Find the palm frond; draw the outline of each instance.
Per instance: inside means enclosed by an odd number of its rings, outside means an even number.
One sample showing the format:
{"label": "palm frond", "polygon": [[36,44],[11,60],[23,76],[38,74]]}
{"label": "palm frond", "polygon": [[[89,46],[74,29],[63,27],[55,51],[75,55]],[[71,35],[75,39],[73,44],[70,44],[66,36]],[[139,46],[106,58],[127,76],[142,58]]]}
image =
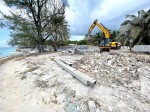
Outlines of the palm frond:
{"label": "palm frond", "polygon": [[136,17],[135,15],[126,15],[126,18],[131,18],[132,19]]}
{"label": "palm frond", "polygon": [[127,20],[122,23],[121,24],[120,26],[123,26],[131,22],[130,20]]}

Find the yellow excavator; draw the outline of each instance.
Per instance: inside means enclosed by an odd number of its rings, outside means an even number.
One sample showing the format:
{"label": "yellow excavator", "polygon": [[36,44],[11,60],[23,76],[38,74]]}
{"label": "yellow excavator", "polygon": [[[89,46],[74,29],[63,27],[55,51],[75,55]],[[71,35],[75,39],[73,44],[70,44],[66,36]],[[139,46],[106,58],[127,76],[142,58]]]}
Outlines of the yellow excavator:
{"label": "yellow excavator", "polygon": [[100,52],[107,51],[109,52],[111,48],[113,48],[120,49],[121,47],[121,43],[119,42],[110,42],[110,34],[107,28],[103,26],[100,22],[98,22],[97,18],[90,27],[87,34],[85,36],[86,40],[89,40],[89,37],[91,33],[95,26],[99,26],[97,27],[104,33],[105,37],[101,39],[100,43],[99,44]]}

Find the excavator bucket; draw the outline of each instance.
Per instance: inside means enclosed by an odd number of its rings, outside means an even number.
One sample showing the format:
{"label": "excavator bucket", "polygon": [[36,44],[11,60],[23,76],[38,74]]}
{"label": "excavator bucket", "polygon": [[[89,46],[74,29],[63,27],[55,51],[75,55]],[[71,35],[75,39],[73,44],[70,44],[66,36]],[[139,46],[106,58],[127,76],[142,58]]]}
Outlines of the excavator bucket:
{"label": "excavator bucket", "polygon": [[85,40],[88,40],[89,39],[88,34],[85,34]]}
{"label": "excavator bucket", "polygon": [[91,39],[91,35],[87,34],[85,34],[85,40],[90,40]]}

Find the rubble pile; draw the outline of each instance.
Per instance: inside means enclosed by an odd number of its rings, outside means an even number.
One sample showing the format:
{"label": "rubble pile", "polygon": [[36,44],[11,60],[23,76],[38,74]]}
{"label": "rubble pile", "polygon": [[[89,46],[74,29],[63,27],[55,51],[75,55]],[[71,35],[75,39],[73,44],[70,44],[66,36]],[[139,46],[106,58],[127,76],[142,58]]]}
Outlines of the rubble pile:
{"label": "rubble pile", "polygon": [[[138,55],[131,53],[127,51],[118,51],[118,53],[116,52],[91,53],[82,55],[72,54],[55,53],[36,56],[32,56],[10,61],[0,66],[0,74],[5,77],[0,81],[4,81],[0,87],[3,91],[0,92],[0,104],[1,106],[0,111],[6,112],[9,108],[12,112],[17,105],[17,110],[23,111],[26,109],[27,112],[30,111],[36,112],[38,111],[43,112],[47,112],[51,111],[55,112],[59,111],[64,112],[125,112],[150,112],[150,99],[149,95],[150,91],[150,60],[149,55],[140,56],[143,54]],[[71,66],[97,80],[97,83],[93,86],[86,86],[79,81],[75,78],[68,72],[59,66],[54,62],[54,58],[58,59],[70,66]],[[25,108],[28,106],[31,108]]]}
{"label": "rubble pile", "polygon": [[100,50],[98,46],[90,46],[90,45],[86,48],[78,48],[76,53],[79,54],[92,53],[96,53],[100,52]]}
{"label": "rubble pile", "polygon": [[[121,53],[113,52],[107,53],[109,52],[105,52],[103,53],[98,53],[85,55],[82,59],[73,64],[73,67],[97,79],[97,83],[102,85],[111,86],[121,86],[138,90],[140,89],[140,83],[138,69],[144,66],[149,66],[150,69],[150,61],[147,57],[147,59],[145,59],[141,57],[135,57],[135,54]],[[144,74],[144,71],[143,72]]]}

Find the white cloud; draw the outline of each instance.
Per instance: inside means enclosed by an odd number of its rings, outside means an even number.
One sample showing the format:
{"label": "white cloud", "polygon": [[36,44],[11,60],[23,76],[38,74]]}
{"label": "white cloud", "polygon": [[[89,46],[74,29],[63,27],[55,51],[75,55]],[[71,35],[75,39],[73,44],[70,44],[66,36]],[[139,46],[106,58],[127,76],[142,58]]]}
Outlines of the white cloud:
{"label": "white cloud", "polygon": [[78,40],[76,41],[84,39],[86,37],[82,36],[78,36],[72,35],[70,39],[72,41]]}
{"label": "white cloud", "polygon": [[5,5],[3,1],[0,1],[0,11],[4,13],[5,14],[10,14],[10,11],[9,13],[10,9],[10,8]]}
{"label": "white cloud", "polygon": [[[73,35],[82,35],[86,34],[90,26],[93,22],[96,18],[97,19],[107,27],[111,29],[113,29],[111,28],[117,29],[122,21],[125,20],[125,15],[128,14],[133,14],[137,13],[138,10],[145,9],[149,9],[150,0],[81,0],[69,0],[70,8],[69,7],[66,11],[66,18],[70,26],[72,36]],[[96,28],[92,31],[94,32],[99,30],[100,29]]]}
{"label": "white cloud", "polygon": [[[70,26],[71,32],[69,32],[73,35],[77,35],[75,36],[71,36],[78,39],[84,36],[86,34],[90,26],[93,22],[96,18],[97,19],[107,27],[111,29],[117,29],[122,21],[125,20],[125,15],[128,14],[137,14],[137,11],[142,9],[147,10],[150,8],[150,0],[68,0],[69,2],[70,7],[66,9],[66,18]],[[9,8],[5,6],[3,1],[1,0],[0,1],[0,11],[1,11],[6,14],[9,14]],[[99,31],[98,27],[93,30],[93,32]],[[83,36],[79,36],[82,35],[83,35]],[[72,37],[71,39],[73,39]]]}

